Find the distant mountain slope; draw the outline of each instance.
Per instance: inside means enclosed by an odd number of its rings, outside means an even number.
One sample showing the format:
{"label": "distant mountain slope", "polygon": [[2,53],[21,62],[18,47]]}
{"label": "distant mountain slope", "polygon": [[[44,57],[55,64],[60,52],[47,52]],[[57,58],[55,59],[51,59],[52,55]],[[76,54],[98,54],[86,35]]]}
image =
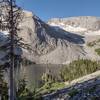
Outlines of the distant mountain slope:
{"label": "distant mountain slope", "polygon": [[48,24],[62,27],[62,28],[66,28],[66,31],[68,28],[71,32],[71,30],[74,31],[90,31],[88,30],[95,31],[100,30],[100,18],[99,17],[85,16],[80,16],[78,17],[63,18],[58,18],[50,19],[48,22]]}

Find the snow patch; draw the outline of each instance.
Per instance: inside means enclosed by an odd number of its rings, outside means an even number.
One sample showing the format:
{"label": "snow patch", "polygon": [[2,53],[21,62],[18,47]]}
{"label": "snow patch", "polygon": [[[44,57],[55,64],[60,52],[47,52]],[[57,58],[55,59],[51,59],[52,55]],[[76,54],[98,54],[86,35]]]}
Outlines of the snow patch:
{"label": "snow patch", "polygon": [[89,31],[84,34],[87,35],[93,36],[100,35],[100,30],[96,31]]}
{"label": "snow patch", "polygon": [[0,31],[0,34],[8,35],[9,33],[10,32],[4,31]]}
{"label": "snow patch", "polygon": [[65,31],[74,32],[83,32],[88,30],[85,28],[79,27],[75,27],[70,25],[66,25],[63,23],[57,23],[59,24],[54,23],[50,23],[51,26],[56,27],[56,31],[58,28],[57,27],[64,29]]}
{"label": "snow patch", "polygon": [[[50,23],[51,26],[55,28],[56,31],[59,31],[59,29],[62,29],[66,31],[75,33],[75,34],[88,35],[93,36],[100,35],[100,30],[96,31],[92,31],[85,29],[87,28],[78,27],[80,26],[75,27],[70,25],[67,25],[63,23],[52,23],[54,22]],[[81,34],[82,33],[84,34]]]}

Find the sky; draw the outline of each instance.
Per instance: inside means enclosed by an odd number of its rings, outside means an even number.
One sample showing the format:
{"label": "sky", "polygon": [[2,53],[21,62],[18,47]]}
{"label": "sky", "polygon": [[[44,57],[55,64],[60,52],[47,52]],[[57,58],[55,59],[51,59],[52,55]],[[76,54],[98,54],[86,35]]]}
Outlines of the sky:
{"label": "sky", "polygon": [[22,7],[23,9],[31,11],[36,15],[42,19],[42,20],[46,21],[52,18],[57,18],[55,17],[63,18],[75,16],[100,16],[100,0],[16,0],[18,5]]}

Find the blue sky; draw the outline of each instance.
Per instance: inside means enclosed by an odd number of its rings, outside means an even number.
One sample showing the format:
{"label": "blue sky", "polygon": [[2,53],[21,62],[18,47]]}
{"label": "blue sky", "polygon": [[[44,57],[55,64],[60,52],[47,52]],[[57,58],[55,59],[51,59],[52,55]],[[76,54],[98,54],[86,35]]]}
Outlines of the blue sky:
{"label": "blue sky", "polygon": [[100,16],[100,0],[16,0],[19,6],[20,6],[25,9],[33,12],[34,13],[43,20],[47,21],[48,19],[58,17],[63,17],[78,16]]}

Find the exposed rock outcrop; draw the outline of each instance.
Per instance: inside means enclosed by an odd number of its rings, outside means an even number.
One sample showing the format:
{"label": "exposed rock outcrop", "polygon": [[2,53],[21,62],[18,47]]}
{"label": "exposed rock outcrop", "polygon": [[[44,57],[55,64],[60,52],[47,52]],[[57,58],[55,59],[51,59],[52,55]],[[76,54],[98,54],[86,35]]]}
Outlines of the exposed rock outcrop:
{"label": "exposed rock outcrop", "polygon": [[18,36],[20,36],[24,39],[25,43],[26,43],[30,44],[33,51],[29,55],[29,52],[28,51],[22,54],[28,58],[28,59],[33,60],[37,63],[47,63],[56,64],[60,64],[74,60],[74,59],[83,58],[85,57],[85,53],[81,46],[79,44],[85,43],[84,42],[83,38],[85,37],[79,35],[67,32],[61,28],[60,31],[56,31],[54,28],[49,25],[45,23],[41,20],[37,16],[33,15],[30,13],[25,12],[25,15],[23,21],[20,25],[20,26],[22,29]]}

